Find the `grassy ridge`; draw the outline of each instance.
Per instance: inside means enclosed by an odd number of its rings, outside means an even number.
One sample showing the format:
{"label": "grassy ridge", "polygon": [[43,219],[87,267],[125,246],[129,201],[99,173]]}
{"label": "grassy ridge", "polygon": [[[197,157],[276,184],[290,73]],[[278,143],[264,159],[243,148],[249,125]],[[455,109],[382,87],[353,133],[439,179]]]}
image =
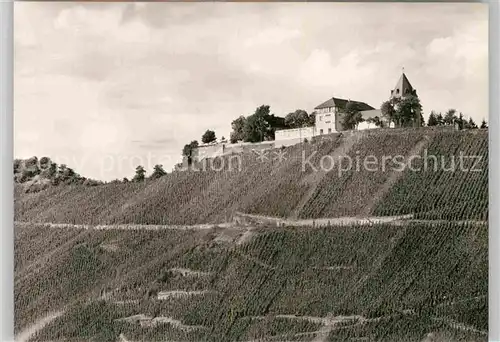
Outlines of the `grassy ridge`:
{"label": "grassy ridge", "polygon": [[[16,285],[16,330],[21,329],[34,319],[65,306],[70,307],[66,313],[40,332],[39,338],[67,338],[74,341],[83,340],[115,341],[121,332],[129,338],[155,341],[159,339],[221,341],[247,340],[267,336],[287,336],[303,341],[314,337],[305,333],[321,329],[319,323],[276,316],[289,314],[322,317],[329,315],[361,315],[367,318],[387,317],[379,321],[332,330],[329,338],[336,342],[346,336],[364,336],[376,341],[399,340],[422,340],[428,332],[466,335],[433,318],[452,319],[485,331],[487,324],[487,308],[481,298],[487,296],[487,228],[483,225],[448,224],[415,224],[405,227],[386,225],[320,228],[309,230],[294,229],[260,230],[251,242],[240,245],[217,242],[220,231],[116,231],[81,231],[69,228],[59,229],[30,225],[16,226],[16,260],[25,260],[16,265],[16,276],[29,276]],[[138,314],[154,317],[169,317],[189,326],[203,326],[199,329],[183,330],[167,323],[149,327],[114,320]],[[174,290],[207,291],[203,294],[162,300],[157,300],[158,292]],[[34,259],[23,259],[22,255],[31,255],[39,260],[50,255],[37,272],[27,269]],[[176,267],[206,272],[202,276],[184,275],[173,272]],[[45,251],[24,237],[35,235]],[[474,305],[463,305],[472,298],[479,298]],[[127,304],[115,303],[124,300],[135,300]],[[473,335],[476,341],[487,339]],[[403,312],[410,309],[415,311],[409,315]],[[63,239],[71,241],[61,247]],[[57,253],[50,254],[57,247]]]}
{"label": "grassy ridge", "polygon": [[[427,148],[427,157],[423,151],[419,154],[422,159],[415,159],[414,166],[417,171],[406,170],[403,176],[380,202],[373,214],[385,216],[386,215],[416,213],[418,218],[451,220],[460,219],[469,219],[486,220],[488,215],[488,136],[486,132],[474,131],[465,133],[449,132],[444,131],[436,135]],[[460,170],[460,153],[464,155],[462,166],[465,171],[450,172],[454,168]]]}
{"label": "grassy ridge", "polygon": [[[388,162],[386,169],[375,172],[355,167],[339,175],[336,167],[321,177],[313,177],[311,168],[302,162],[310,156],[311,163],[317,168],[322,157],[329,155],[345,144],[349,137],[335,136],[328,140],[289,147],[283,150],[268,151],[262,160],[254,153],[248,153],[237,156],[241,161],[241,169],[235,159],[230,163],[226,156],[224,171],[177,172],[158,179],[142,183],[110,184],[93,187],[75,185],[55,187],[36,193],[24,193],[18,188],[15,194],[15,217],[17,221],[36,222],[85,223],[191,224],[223,221],[236,211],[274,216],[287,217],[291,215],[301,200],[312,189],[316,189],[298,214],[299,217],[310,218],[348,216],[372,214],[379,215],[393,215],[413,213],[422,218],[459,219],[486,219],[488,211],[487,130],[457,131],[424,129],[416,130],[407,129],[402,131],[385,130],[361,133],[359,141],[347,152],[354,162],[367,156],[375,156],[381,165],[383,157],[401,155],[409,158],[410,151],[423,139],[428,139],[426,153],[446,158],[448,167],[452,154],[458,159],[460,153],[482,156],[482,172],[444,172],[440,170],[415,171],[407,170],[398,175],[396,183],[381,195],[379,190],[395,175]],[[422,161],[416,158],[412,166],[417,167],[421,166]],[[285,153],[281,161],[277,153]],[[228,170],[231,163],[232,171]]]}

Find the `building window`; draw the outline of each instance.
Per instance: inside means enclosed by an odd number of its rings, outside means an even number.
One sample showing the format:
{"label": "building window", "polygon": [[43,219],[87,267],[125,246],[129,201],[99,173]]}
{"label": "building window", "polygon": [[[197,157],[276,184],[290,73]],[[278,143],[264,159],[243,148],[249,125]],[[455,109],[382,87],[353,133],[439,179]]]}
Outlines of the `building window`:
{"label": "building window", "polygon": [[323,129],[320,129],[320,135],[324,134],[323,133]]}
{"label": "building window", "polygon": [[327,122],[327,124],[332,122],[330,121],[325,121],[326,124]]}
{"label": "building window", "polygon": [[319,121],[322,121],[322,116],[320,115],[319,117]]}
{"label": "building window", "polygon": [[330,134],[332,132],[331,128],[328,128],[328,133]]}
{"label": "building window", "polygon": [[399,94],[399,89],[396,89],[396,94]]}
{"label": "building window", "polygon": [[328,114],[324,116],[329,117],[332,116],[330,115],[332,114]]}

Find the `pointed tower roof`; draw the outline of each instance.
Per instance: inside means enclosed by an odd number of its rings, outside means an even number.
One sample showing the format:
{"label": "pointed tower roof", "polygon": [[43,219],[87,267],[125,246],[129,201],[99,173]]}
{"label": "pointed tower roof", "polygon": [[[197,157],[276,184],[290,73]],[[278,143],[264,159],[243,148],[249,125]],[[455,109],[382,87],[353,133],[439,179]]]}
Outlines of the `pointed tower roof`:
{"label": "pointed tower roof", "polygon": [[414,90],[414,89],[410,83],[404,72],[403,72],[395,87],[391,92],[391,97],[395,97],[404,96],[408,94],[412,94]]}

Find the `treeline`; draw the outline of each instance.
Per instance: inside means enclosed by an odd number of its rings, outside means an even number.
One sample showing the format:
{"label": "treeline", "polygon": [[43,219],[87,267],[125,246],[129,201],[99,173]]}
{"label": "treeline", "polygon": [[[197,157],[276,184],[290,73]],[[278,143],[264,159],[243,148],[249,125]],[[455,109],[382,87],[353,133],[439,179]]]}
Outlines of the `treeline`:
{"label": "treeline", "polygon": [[431,111],[428,119],[427,126],[457,126],[458,129],[474,129],[479,128],[483,129],[488,128],[487,123],[483,118],[480,126],[478,126],[471,117],[468,119],[460,112],[457,116],[457,111],[454,109],[449,109],[444,115],[441,113],[436,113],[435,111]]}
{"label": "treeline", "polygon": [[20,184],[29,182],[33,183],[57,185],[64,184],[79,184],[93,186],[103,184],[103,182],[80,176],[79,174],[65,164],[61,164],[59,165],[47,157],[39,158],[35,156],[27,159],[15,159],[13,163],[14,182]]}
{"label": "treeline", "polygon": [[276,130],[283,129],[287,129],[311,126],[314,126],[314,114],[308,114],[305,110],[299,109],[288,114],[283,118],[270,113],[270,107],[267,105],[262,105],[255,110],[254,114],[247,116],[241,116],[231,122],[232,131],[230,135],[230,142],[235,143],[239,141],[248,142],[257,142],[274,140]]}
{"label": "treeline", "polygon": [[[262,105],[257,107],[254,113],[248,116],[240,116],[231,122],[231,130],[229,142],[233,144],[239,142],[249,142],[254,143],[264,141],[271,141],[275,139],[275,132],[278,130],[314,126],[315,122],[315,113],[308,114],[305,110],[298,109],[288,114],[283,118],[271,113],[269,105]],[[200,145],[196,139],[183,146],[182,155],[188,159],[188,164],[191,159],[193,151]],[[209,129],[202,135],[201,139],[202,143],[206,144],[215,143],[217,139],[215,131]],[[223,143],[228,141],[223,136],[219,141]]]}
{"label": "treeline", "polygon": [[130,181],[127,177],[126,179],[126,177],[121,180],[117,179],[111,181],[110,183],[119,183],[138,182],[142,182],[146,180],[146,179],[150,179],[152,180],[160,178],[168,174],[167,173],[164,169],[162,164],[158,164],[153,167],[153,171],[149,177],[146,177],[147,172],[145,168],[144,167],[140,165],[136,167],[135,174]]}
{"label": "treeline", "polygon": [[151,174],[149,177],[146,176],[147,172],[145,168],[140,165],[136,167],[135,174],[130,180],[126,177],[121,180],[117,179],[108,182],[100,181],[84,177],[79,174],[72,168],[64,164],[58,164],[47,157],[39,158],[35,156],[27,159],[15,159],[13,163],[14,179],[14,183],[22,184],[55,185],[78,185],[94,186],[113,183],[141,182],[147,179],[157,179],[168,174],[161,164],[155,165]]}

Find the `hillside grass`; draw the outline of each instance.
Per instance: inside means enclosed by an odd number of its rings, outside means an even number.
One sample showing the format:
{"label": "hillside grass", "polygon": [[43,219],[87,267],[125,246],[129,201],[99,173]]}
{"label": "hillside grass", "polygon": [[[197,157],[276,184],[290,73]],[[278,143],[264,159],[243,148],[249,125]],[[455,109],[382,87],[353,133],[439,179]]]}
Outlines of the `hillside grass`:
{"label": "hillside grass", "polygon": [[[43,329],[36,340],[50,339],[116,341],[121,332],[131,340],[245,341],[268,336],[270,341],[284,339],[305,341],[314,338],[310,333],[321,328],[318,322],[276,317],[282,315],[325,317],[329,315],[359,315],[369,318],[386,317],[362,326],[350,324],[344,328],[332,330],[330,340],[337,341],[346,336],[364,336],[376,341],[423,339],[428,332],[461,334],[443,323],[429,319],[433,317],[455,320],[482,330],[487,328],[487,303],[479,301],[472,305],[460,305],[459,302],[487,296],[487,252],[488,234],[486,225],[449,224],[413,224],[403,227],[388,225],[333,227],[306,229],[290,228],[282,229],[260,228],[253,240],[241,245],[217,242],[218,231],[144,230],[82,230],[70,228],[50,228],[34,225],[20,225],[16,227],[16,279],[23,279],[16,283],[16,332],[49,312],[66,308],[66,313]],[[139,314],[154,317],[169,317],[189,326],[202,326],[185,331],[168,323],[147,327],[115,320]],[[158,300],[158,292],[172,290],[207,291],[203,294]],[[203,276],[183,275],[173,272],[174,267],[206,272]],[[38,260],[45,261],[36,268],[29,267]],[[120,304],[124,299],[135,302]],[[414,313],[404,314],[410,308]]]}
{"label": "hillside grass", "polygon": [[[338,166],[318,177],[304,160],[308,160],[317,168],[322,157],[330,155],[345,144],[348,137],[335,135],[314,143],[307,143],[270,151],[261,159],[254,153],[245,153],[212,161],[217,170],[175,172],[156,180],[148,180],[142,183],[107,184],[93,187],[78,185],[57,186],[35,193],[23,193],[17,184],[15,195],[15,221],[90,224],[110,224],[125,223],[148,224],[188,224],[224,222],[237,211],[279,217],[291,217],[303,197],[307,201],[298,214],[298,218],[316,218],[349,216],[414,214],[417,218],[432,219],[463,220],[469,219],[486,220],[488,212],[488,130],[454,131],[439,129],[406,129],[359,132],[359,139],[347,154],[354,163],[351,170],[338,173]],[[373,155],[382,166],[382,157],[401,155],[409,159],[409,152],[424,139],[429,140],[425,145],[428,154],[449,159],[453,156],[458,159],[460,154],[481,156],[482,172],[448,172],[431,168],[426,171],[393,171],[390,161],[384,171],[380,166],[376,172],[356,167],[356,160]],[[392,178],[397,181],[385,191],[379,192]],[[412,165],[417,168],[424,162],[416,158]],[[312,196],[305,198],[309,191],[313,191]],[[279,153],[284,155],[279,161]]]}
{"label": "hillside grass", "polygon": [[[379,203],[374,211],[374,215],[394,215],[416,213],[416,218],[429,219],[460,220],[466,219],[487,220],[488,214],[488,136],[487,131],[473,131],[462,132],[444,131],[436,135],[427,148],[427,155],[422,151],[420,155],[421,159],[415,159],[414,166],[418,171],[407,170],[386,196]],[[460,157],[463,153],[463,171],[460,170]],[[453,172],[454,167],[458,170]]]}

